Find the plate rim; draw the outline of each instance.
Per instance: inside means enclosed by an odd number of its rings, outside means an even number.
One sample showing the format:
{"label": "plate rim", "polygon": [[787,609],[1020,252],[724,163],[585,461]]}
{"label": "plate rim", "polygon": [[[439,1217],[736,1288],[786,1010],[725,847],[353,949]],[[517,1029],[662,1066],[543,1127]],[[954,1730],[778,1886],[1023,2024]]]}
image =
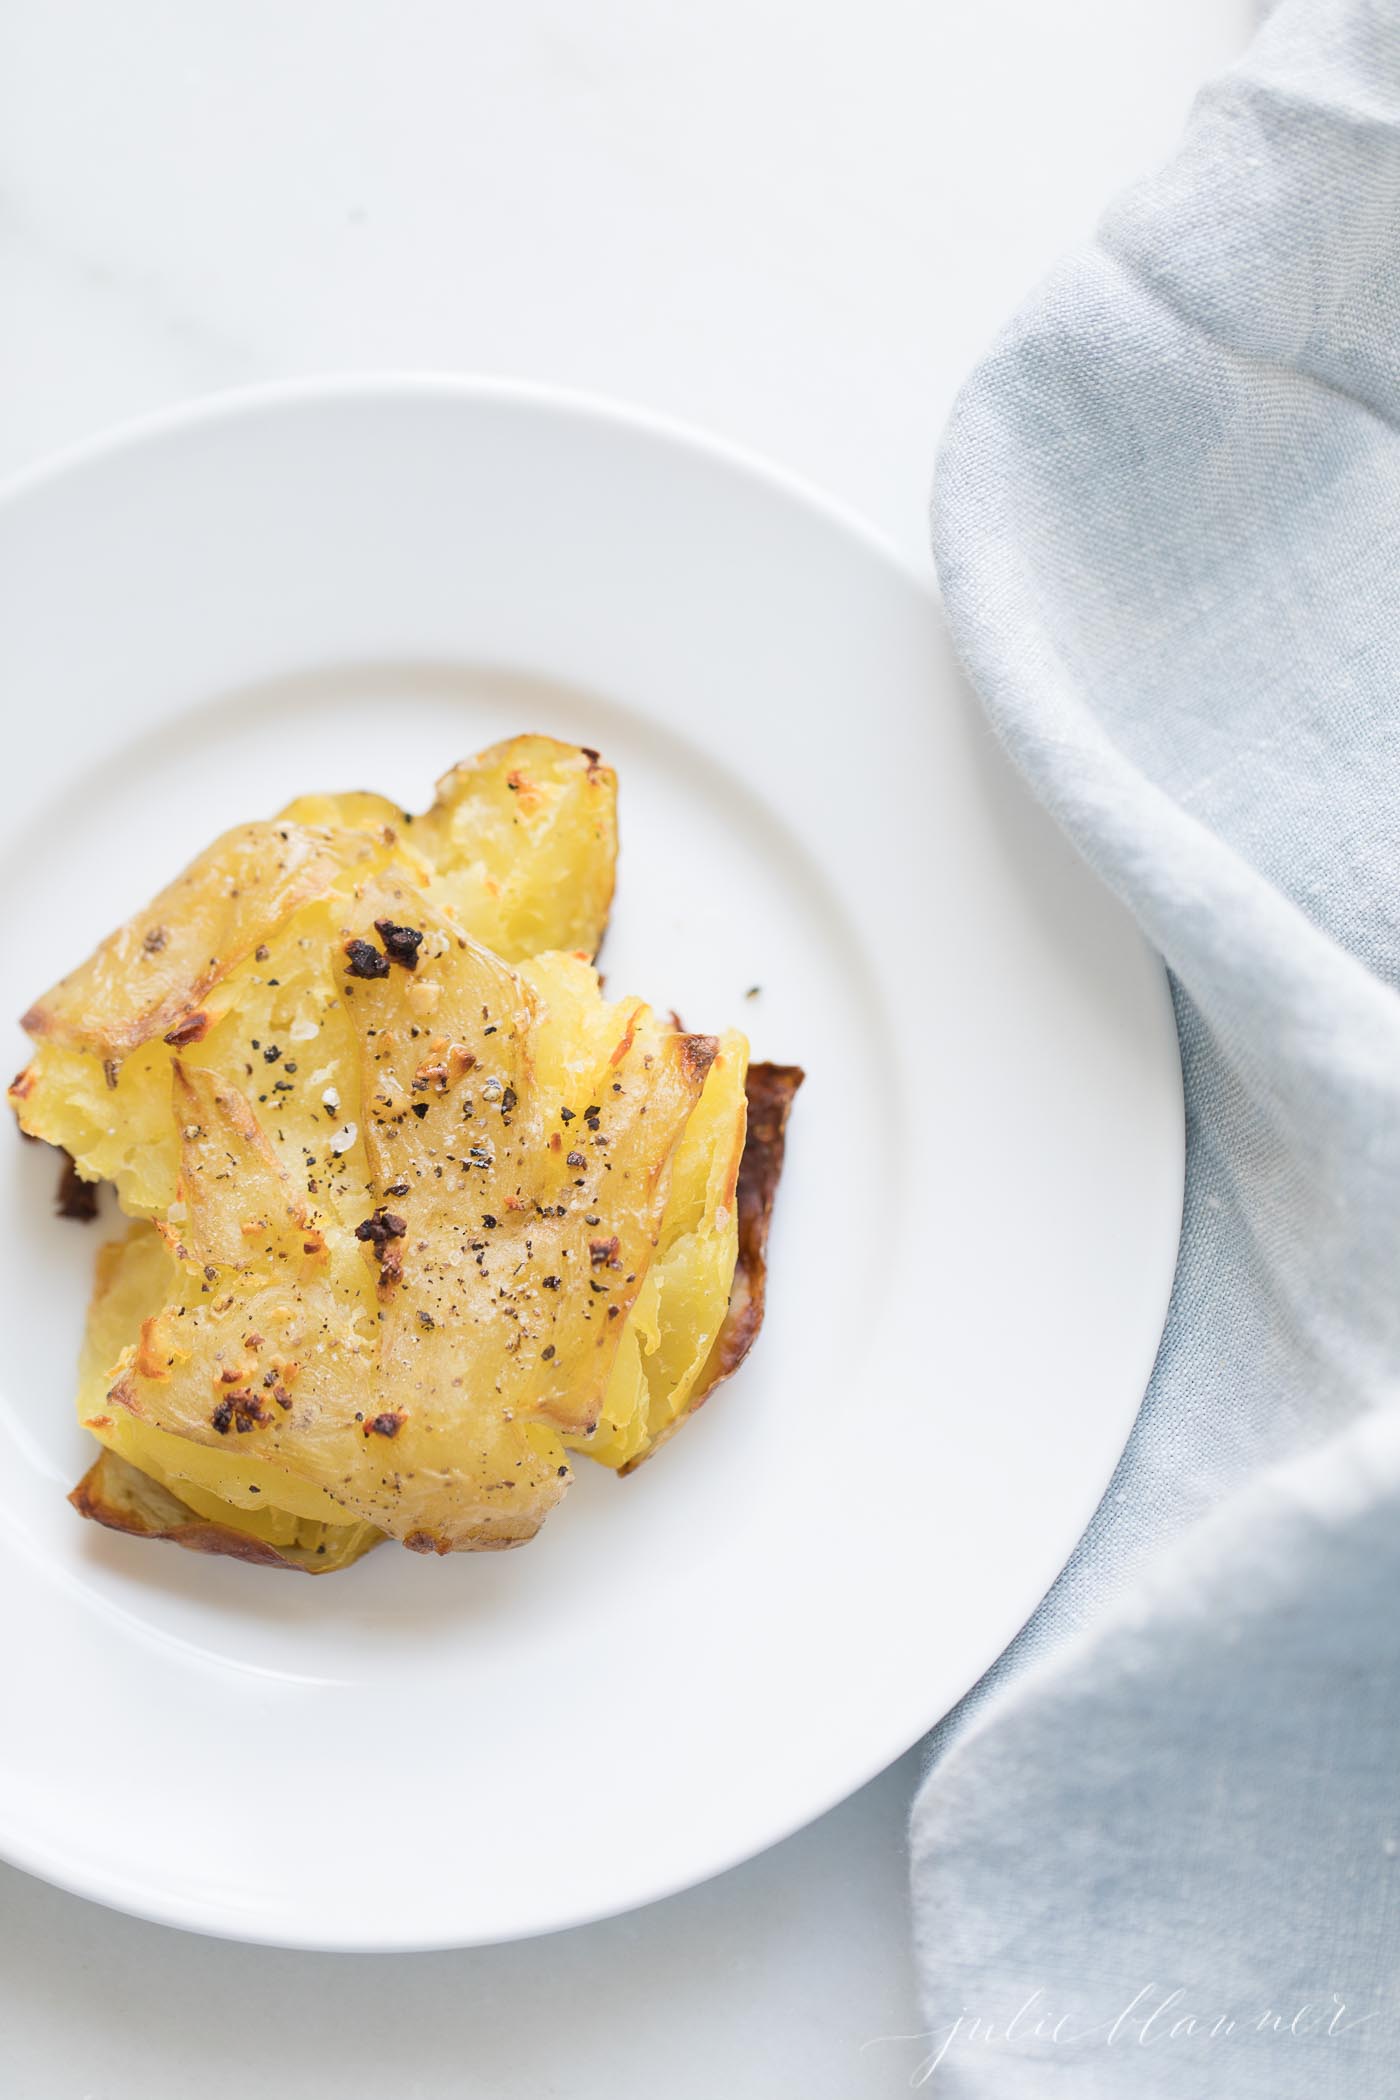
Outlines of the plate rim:
{"label": "plate rim", "polygon": [[[1134,1397],[1121,1440],[1103,1477],[1096,1472],[1062,1527],[1070,1542],[1036,1570],[1034,1599],[982,1644],[974,1672],[951,1705],[940,1695],[915,1736],[884,1746],[829,1797],[800,1803],[794,1815],[756,1846],[745,1839],[702,1872],[664,1878],[640,1893],[575,1906],[547,1921],[495,1932],[384,1930],[375,1935],[269,1929],[221,1912],[217,1902],[202,1904],[98,1871],[84,1872],[77,1856],[57,1857],[42,1843],[30,1845],[0,1817],[0,1859],[71,1894],[160,1926],[248,1944],[331,1953],[414,1953],[506,1944],[605,1921],[702,1885],[796,1835],[851,1797],[926,1738],[969,1693],[1033,1617],[1075,1551],[1111,1483],[1140,1413],[1164,1332],[1179,1259],[1185,1196],[1186,1144],[1184,1078],[1167,967],[1122,899],[1115,898],[1156,974],[1164,1035],[1172,1045],[1169,1080],[1173,1133],[1170,1215],[1161,1222],[1166,1247],[1142,1362],[1130,1382]],[[307,374],[208,392],[103,427],[0,477],[0,510],[6,511],[55,485],[164,441],[271,413],[332,403],[381,406],[413,401],[480,408],[494,405],[610,428],[723,469],[805,512],[856,545],[922,599],[949,640],[931,555],[926,570],[866,516],[799,473],[732,439],[664,412],[582,388],[496,374],[409,367]],[[978,699],[978,713],[1004,760],[1019,774]],[[975,686],[949,646],[960,677],[975,695]],[[1100,874],[1078,855],[1087,875],[1107,890]]]}
{"label": "plate rim", "polygon": [[208,391],[104,425],[0,476],[0,507],[34,493],[53,482],[164,437],[236,420],[249,413],[332,400],[440,399],[444,401],[496,402],[614,426],[722,463],[817,512],[898,570],[903,578],[936,604],[940,602],[931,554],[927,570],[861,512],[797,471],[738,441],[671,413],[589,389],[495,373],[408,367],[372,368],[298,375]]}

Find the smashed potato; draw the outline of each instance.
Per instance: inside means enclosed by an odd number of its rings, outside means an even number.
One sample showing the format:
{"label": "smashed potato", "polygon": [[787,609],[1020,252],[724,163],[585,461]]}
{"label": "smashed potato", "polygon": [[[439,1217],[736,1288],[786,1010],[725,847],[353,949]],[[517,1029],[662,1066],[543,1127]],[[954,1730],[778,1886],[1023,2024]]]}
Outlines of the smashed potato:
{"label": "smashed potato", "polygon": [[693,1035],[636,999],[607,1002],[592,964],[611,906],[616,849],[615,778],[592,751],[522,736],[452,770],[417,818],[373,794],[300,797],[274,821],[228,832],[24,1017],[37,1052],[9,1091],[23,1130],[64,1148],[84,1181],[109,1180],[132,1224],[102,1255],[79,1376],[79,1416],[104,1449],[71,1498],[82,1513],[118,1530],[313,1573],[346,1566],[387,1537],[423,1553],[503,1547],[527,1541],[568,1488],[574,1454],[629,1471],[670,1435],[747,1350],[762,1314],[764,1248],[796,1069],[752,1066],[742,1034]]}

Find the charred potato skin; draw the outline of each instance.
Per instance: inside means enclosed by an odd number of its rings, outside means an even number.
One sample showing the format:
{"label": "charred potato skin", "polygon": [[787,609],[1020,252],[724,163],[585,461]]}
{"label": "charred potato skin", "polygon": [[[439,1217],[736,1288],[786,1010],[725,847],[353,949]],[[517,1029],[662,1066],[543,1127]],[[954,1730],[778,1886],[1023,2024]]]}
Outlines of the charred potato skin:
{"label": "charred potato skin", "polygon": [[750,1064],[747,1079],[748,1129],[737,1182],[739,1257],[728,1311],[693,1403],[697,1408],[714,1388],[738,1370],[759,1335],[765,1312],[768,1244],[776,1197],[784,1165],[787,1125],[795,1098],[806,1076],[801,1067],[767,1062]]}

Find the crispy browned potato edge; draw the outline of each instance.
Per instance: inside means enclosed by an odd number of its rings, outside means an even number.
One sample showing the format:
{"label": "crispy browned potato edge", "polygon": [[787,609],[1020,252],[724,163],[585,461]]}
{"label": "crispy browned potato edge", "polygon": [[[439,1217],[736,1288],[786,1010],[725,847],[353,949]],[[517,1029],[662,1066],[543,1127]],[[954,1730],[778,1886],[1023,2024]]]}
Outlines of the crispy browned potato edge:
{"label": "crispy browned potato edge", "polygon": [[800,1067],[765,1062],[750,1064],[747,1075],[748,1128],[737,1181],[739,1251],[727,1313],[687,1409],[644,1451],[619,1470],[625,1476],[646,1462],[696,1411],[713,1390],[736,1371],[753,1346],[763,1322],[766,1292],[767,1246],[774,1203],[784,1161],[786,1128],[792,1102],[806,1075]]}
{"label": "crispy browned potato edge", "polygon": [[79,1514],[110,1529],[134,1537],[168,1541],[199,1553],[228,1556],[262,1565],[316,1573],[315,1562],[200,1517],[172,1493],[111,1450],[104,1449],[67,1498]]}

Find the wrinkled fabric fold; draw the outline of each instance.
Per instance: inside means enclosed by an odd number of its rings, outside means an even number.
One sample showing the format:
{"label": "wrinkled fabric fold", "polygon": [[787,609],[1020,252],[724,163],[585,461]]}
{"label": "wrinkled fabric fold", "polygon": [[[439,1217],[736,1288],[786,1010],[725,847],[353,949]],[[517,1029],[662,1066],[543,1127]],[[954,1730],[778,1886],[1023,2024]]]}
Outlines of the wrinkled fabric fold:
{"label": "wrinkled fabric fold", "polygon": [[[945,436],[935,492],[934,547],[953,639],[1001,737],[1038,794],[1159,947],[1172,974],[1186,1079],[1188,1172],[1182,1255],[1162,1350],[1128,1453],[1076,1557],[1015,1647],[937,1736],[912,1822],[915,1920],[929,2033],[966,2014],[993,2034],[952,2040],[931,2077],[953,2094],[1370,2095],[1399,2076],[1400,1692],[1393,1605],[1400,1487],[1400,793],[1400,11],[1373,0],[1283,0],[1239,65],[1203,93],[1174,162],[1113,207],[1092,246],[1062,264],[976,371]],[[1148,1986],[1238,2023],[1230,2032],[1132,2035],[1147,1999],[1111,2040],[1092,2033]],[[1068,2017],[1059,2038],[1002,2028],[1035,1991]],[[1328,2013],[1306,2032],[1248,2031],[1250,2020],[1309,2003]]]}

